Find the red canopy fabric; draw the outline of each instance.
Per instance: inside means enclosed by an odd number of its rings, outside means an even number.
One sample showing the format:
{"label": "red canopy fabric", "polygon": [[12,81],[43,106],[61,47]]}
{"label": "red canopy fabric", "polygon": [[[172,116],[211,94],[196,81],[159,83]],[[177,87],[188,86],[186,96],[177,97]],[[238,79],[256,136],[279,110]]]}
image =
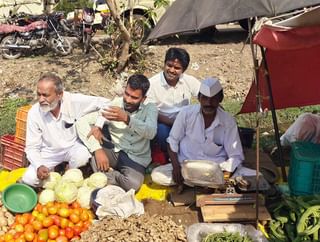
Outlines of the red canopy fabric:
{"label": "red canopy fabric", "polygon": [[[270,26],[264,26],[254,38],[254,43],[262,46],[266,48],[266,59],[269,71],[269,74],[275,108],[278,109],[311,105],[320,104],[320,25],[317,26],[286,28]],[[270,110],[269,99],[269,94],[263,68],[260,66],[258,78],[259,88],[262,99],[262,109],[266,108]],[[256,112],[256,95],[257,87],[255,82],[253,82],[240,113]]]}

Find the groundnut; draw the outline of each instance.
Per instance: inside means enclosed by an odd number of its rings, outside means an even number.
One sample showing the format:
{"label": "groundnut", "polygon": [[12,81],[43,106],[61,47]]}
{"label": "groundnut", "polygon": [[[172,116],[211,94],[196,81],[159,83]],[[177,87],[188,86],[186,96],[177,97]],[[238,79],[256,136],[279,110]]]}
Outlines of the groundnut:
{"label": "groundnut", "polygon": [[7,232],[8,231],[8,227],[7,226],[3,226],[1,229],[1,231]]}
{"label": "groundnut", "polygon": [[3,217],[0,217],[0,227],[7,226],[7,219]]}
{"label": "groundnut", "polygon": [[11,217],[7,219],[7,222],[10,227],[14,222],[15,218],[14,220],[14,217]]}

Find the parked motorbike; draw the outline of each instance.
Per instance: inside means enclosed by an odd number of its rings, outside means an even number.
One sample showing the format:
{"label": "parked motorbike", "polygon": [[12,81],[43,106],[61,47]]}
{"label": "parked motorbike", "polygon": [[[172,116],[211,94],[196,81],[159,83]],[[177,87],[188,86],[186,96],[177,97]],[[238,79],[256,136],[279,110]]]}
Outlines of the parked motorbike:
{"label": "parked motorbike", "polygon": [[[99,11],[92,8],[84,8],[73,12],[73,15],[68,16],[67,24],[68,28],[72,30],[71,36],[77,37],[82,45],[83,51],[84,53],[88,53],[90,49],[91,43],[92,38],[98,29],[104,29],[110,21],[110,16],[111,16],[109,11]],[[102,19],[100,24],[97,24],[95,20],[96,16],[96,13],[100,13],[101,19]],[[70,36],[70,31],[69,34]]]}
{"label": "parked motorbike", "polygon": [[60,31],[61,31],[65,28],[63,20],[63,15],[60,11],[49,15],[39,15],[37,19],[29,24],[24,26],[20,26],[12,24],[4,24],[0,25],[0,34],[5,35],[5,37],[1,40],[0,47],[2,51],[2,56],[7,59],[15,59],[20,57],[24,50],[33,50],[48,47],[52,49],[57,53],[64,56],[70,54],[72,50],[72,46],[68,39],[62,36]]}
{"label": "parked motorbike", "polygon": [[82,16],[80,20],[80,28],[82,40],[81,39],[83,46],[83,50],[86,55],[89,51],[91,43],[91,40],[95,32],[95,30],[93,27],[93,25],[95,17],[95,11],[91,8],[84,8],[82,12]]}

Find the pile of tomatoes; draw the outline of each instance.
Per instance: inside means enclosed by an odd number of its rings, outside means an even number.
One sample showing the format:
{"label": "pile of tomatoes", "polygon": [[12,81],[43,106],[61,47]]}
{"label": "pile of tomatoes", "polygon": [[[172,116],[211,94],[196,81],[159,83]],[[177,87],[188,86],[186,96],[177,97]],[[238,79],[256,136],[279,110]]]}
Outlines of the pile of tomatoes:
{"label": "pile of tomatoes", "polygon": [[80,238],[80,233],[88,229],[94,216],[90,210],[80,207],[79,203],[75,202],[69,205],[65,203],[50,202],[44,205],[38,204],[31,213],[17,214],[14,222],[11,226],[9,231],[4,235],[0,236],[0,242],[24,242],[28,241],[37,242],[67,242],[74,238]]}

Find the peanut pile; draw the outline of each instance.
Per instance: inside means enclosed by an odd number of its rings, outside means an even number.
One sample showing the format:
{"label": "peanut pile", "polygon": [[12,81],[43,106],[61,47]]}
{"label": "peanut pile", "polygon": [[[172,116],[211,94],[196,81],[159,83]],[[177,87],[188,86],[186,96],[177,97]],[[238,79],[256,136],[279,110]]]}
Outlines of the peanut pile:
{"label": "peanut pile", "polygon": [[147,214],[140,216],[132,216],[127,219],[115,218],[106,218],[93,224],[89,229],[89,230],[81,234],[81,239],[73,241],[86,242],[107,242],[111,241],[124,242],[164,242],[162,241],[171,242],[187,242],[185,230],[184,226],[178,226],[169,216],[161,216],[155,215],[151,216]]}

